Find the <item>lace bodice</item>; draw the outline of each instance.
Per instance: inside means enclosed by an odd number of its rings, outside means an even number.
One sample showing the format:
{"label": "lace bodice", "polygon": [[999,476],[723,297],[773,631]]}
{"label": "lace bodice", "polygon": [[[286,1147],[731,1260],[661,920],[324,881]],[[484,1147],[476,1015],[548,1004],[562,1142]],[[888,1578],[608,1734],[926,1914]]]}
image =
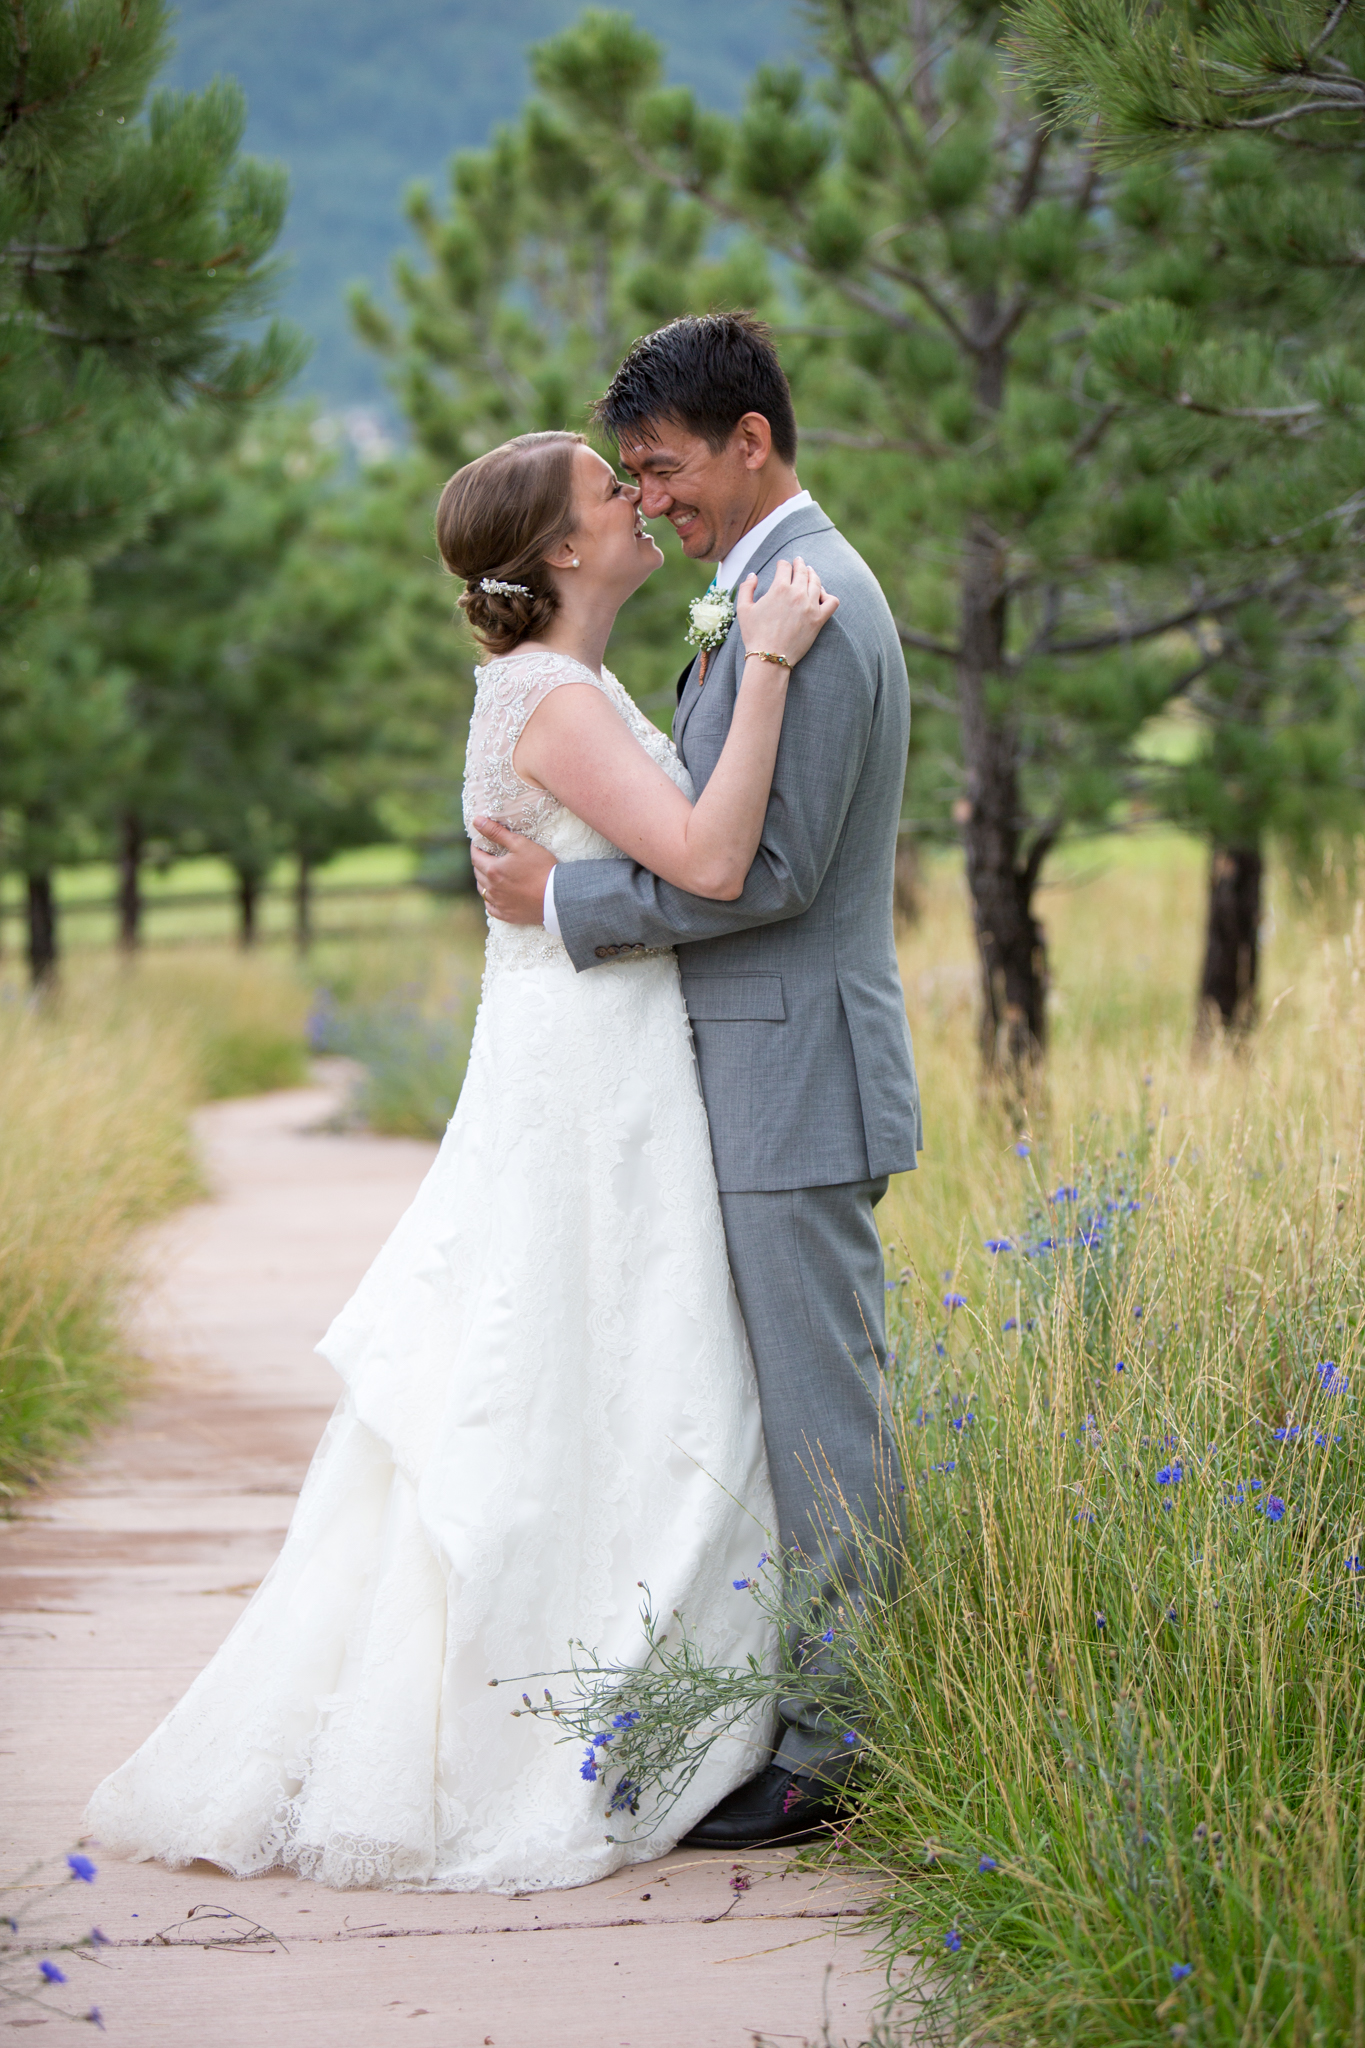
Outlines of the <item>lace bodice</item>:
{"label": "lace bodice", "polygon": [[[603,693],[646,753],[690,799],[694,786],[671,741],[648,720],[609,669],[600,676],[567,655],[533,651],[501,657],[476,670],[476,698],[469,732],[463,794],[464,826],[478,845],[487,845],[471,828],[475,816],[490,816],[543,845],[561,861],[624,857],[616,846],[560,803],[553,795],[519,777],[512,762],[516,746],[534,709],[552,689],[566,683],[588,683]],[[514,927],[489,919],[488,969],[568,959],[562,944],[540,928]]]}

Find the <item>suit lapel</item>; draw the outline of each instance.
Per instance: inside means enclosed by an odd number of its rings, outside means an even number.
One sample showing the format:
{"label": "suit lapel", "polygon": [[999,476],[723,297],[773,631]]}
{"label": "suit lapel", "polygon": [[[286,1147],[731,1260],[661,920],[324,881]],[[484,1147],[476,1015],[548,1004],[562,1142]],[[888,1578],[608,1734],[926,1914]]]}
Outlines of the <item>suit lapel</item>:
{"label": "suit lapel", "polygon": [[[770,564],[792,549],[793,543],[805,537],[833,530],[833,524],[816,504],[800,507],[768,535],[757,553],[745,566],[740,580],[755,572],[761,575]],[[681,751],[686,726],[703,693],[699,680],[700,660],[694,659],[679,679],[678,704],[672,727],[673,744]],[[738,630],[735,625],[722,648],[715,649],[708,667],[708,683],[715,675],[717,666],[734,641]]]}
{"label": "suit lapel", "polygon": [[683,729],[700,694],[700,690],[696,679],[699,668],[699,657],[694,657],[680,677],[677,692],[678,700],[672,726],[672,736],[675,747],[680,749]]}

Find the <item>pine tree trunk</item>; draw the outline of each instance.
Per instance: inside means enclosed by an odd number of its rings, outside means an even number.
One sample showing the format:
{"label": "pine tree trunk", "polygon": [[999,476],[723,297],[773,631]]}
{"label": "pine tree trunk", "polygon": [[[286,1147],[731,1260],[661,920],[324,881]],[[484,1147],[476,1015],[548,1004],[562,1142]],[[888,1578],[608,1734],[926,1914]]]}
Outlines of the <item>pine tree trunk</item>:
{"label": "pine tree trunk", "polygon": [[58,941],[57,914],[52,874],[49,870],[27,875],[28,963],[32,987],[38,992],[55,984],[58,962]]}
{"label": "pine tree trunk", "polygon": [[1206,941],[1200,987],[1196,1040],[1206,1044],[1217,1028],[1244,1035],[1256,1020],[1263,858],[1258,847],[1213,847],[1210,863]]}
{"label": "pine tree trunk", "polygon": [[247,951],[255,946],[258,933],[258,910],[261,891],[261,875],[255,868],[238,867],[235,871],[238,909],[238,941],[241,948]]}
{"label": "pine tree trunk", "polygon": [[142,910],[141,873],[144,849],[144,837],[141,820],[136,813],[130,811],[124,815],[121,823],[118,892],[118,944],[125,954],[134,954],[141,945]]}
{"label": "pine tree trunk", "polygon": [[988,1073],[1024,1086],[1045,1049],[1047,968],[1044,934],[1032,911],[1032,896],[1044,848],[1038,840],[1026,858],[1021,845],[1017,738],[1012,722],[990,705],[989,690],[1004,673],[1007,597],[1003,546],[981,519],[968,532],[964,550],[958,694],[966,779],[966,795],[960,813],[982,980],[980,1047]]}
{"label": "pine tree trunk", "polygon": [[313,867],[307,855],[300,851],[297,857],[294,896],[294,937],[296,954],[301,958],[306,957],[311,948],[313,937],[312,912],[312,885]]}
{"label": "pine tree trunk", "polygon": [[916,841],[903,835],[898,842],[894,865],[894,917],[898,928],[907,929],[917,923],[922,911],[921,888],[921,867]]}

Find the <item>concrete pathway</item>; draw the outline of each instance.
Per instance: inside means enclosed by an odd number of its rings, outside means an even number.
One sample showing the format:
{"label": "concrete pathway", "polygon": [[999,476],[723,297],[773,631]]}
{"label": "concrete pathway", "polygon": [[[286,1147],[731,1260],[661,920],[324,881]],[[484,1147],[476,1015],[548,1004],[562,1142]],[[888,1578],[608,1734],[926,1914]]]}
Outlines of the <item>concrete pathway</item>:
{"label": "concrete pathway", "polygon": [[[318,1132],[335,1094],[316,1087],[206,1108],[199,1122],[216,1199],[181,1213],[155,1233],[138,1340],[155,1367],[144,1399],[78,1470],[0,1530],[0,1768],[5,1789],[0,1869],[14,1875],[39,1856],[61,1863],[91,1787],[137,1746],[215,1650],[275,1554],[305,1468],[337,1393],[333,1373],[311,1348],[411,1197],[433,1154],[424,1143]],[[288,1877],[235,1882],[203,1864],[183,1872],[98,1858],[97,1884],[68,1884],[42,1927],[53,1934],[97,1923],[112,1942],[99,1963],[71,1962],[73,2003],[99,2005],[110,2039],[147,2048],[372,2048],[389,2040],[438,2048],[751,2048],[752,2042],[863,2044],[881,1993],[858,1885],[799,1874],[777,1853],[733,1859],[682,1852],[589,1888],[520,1897],[334,1892]],[[0,2026],[43,2024],[29,2007],[25,2019],[0,2010]]]}

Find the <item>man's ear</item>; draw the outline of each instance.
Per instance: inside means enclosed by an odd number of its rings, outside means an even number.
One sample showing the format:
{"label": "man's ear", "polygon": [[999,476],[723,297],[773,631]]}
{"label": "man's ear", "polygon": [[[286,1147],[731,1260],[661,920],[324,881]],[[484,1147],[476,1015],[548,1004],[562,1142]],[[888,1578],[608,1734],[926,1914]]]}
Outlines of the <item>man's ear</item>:
{"label": "man's ear", "polygon": [[770,423],[763,414],[750,412],[743,415],[734,428],[733,442],[746,468],[753,471],[763,469],[772,452],[772,436]]}

